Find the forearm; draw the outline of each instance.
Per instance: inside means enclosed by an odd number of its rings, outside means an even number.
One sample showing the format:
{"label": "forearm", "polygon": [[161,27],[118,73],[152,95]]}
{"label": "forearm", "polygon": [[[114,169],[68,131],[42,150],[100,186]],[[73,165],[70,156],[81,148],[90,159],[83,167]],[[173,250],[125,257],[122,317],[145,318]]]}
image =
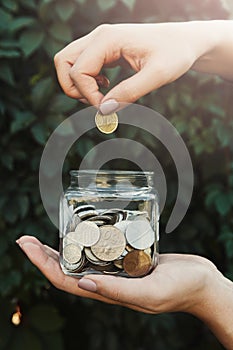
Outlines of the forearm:
{"label": "forearm", "polygon": [[233,283],[218,272],[217,272],[215,276],[209,281],[206,287],[206,293],[202,296],[200,301],[195,305],[191,311],[192,314],[196,316],[204,322],[212,331],[219,340],[225,347],[226,349],[231,350],[233,349]]}
{"label": "forearm", "polygon": [[217,21],[190,22],[190,27],[193,27],[193,30],[196,30],[196,39],[200,41],[199,45],[202,50],[202,45],[206,47],[206,50],[195,63],[192,68],[198,71],[216,74],[228,80],[233,80],[233,21],[227,20],[215,20]]}

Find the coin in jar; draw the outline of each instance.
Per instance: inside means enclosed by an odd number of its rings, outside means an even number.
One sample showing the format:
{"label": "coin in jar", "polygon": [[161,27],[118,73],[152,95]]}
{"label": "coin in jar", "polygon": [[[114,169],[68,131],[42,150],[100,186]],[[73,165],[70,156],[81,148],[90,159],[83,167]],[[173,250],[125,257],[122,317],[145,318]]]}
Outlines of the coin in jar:
{"label": "coin in jar", "polygon": [[125,248],[126,242],[124,234],[117,228],[111,225],[106,225],[99,228],[100,232],[100,237],[98,241],[95,245],[91,246],[92,253],[99,259],[105,261],[112,261],[118,258],[123,252]]}
{"label": "coin in jar", "polygon": [[63,242],[63,246],[65,246],[71,243],[77,244],[79,245],[81,250],[83,250],[83,246],[80,245],[78,239],[77,233],[75,231],[73,232],[68,232],[64,237]]}
{"label": "coin in jar", "polygon": [[77,225],[75,231],[77,235],[77,239],[78,243],[86,247],[89,247],[95,244],[96,244],[99,239],[100,235],[99,227],[93,222],[88,221],[84,221]]}
{"label": "coin in jar", "polygon": [[105,265],[109,263],[105,261],[103,261],[101,260],[96,257],[92,252],[90,247],[87,247],[84,249],[85,255],[88,261],[95,265],[103,266],[107,266]]}
{"label": "coin in jar", "polygon": [[120,221],[114,224],[114,227],[116,227],[121,230],[125,235],[126,231],[126,230],[129,224],[131,224],[131,221],[127,220],[123,220],[121,221]]}
{"label": "coin in jar", "polygon": [[98,129],[103,133],[108,134],[112,133],[117,129],[118,125],[118,117],[116,113],[113,113],[108,115],[104,115],[102,114],[98,111],[95,117],[95,122]]}
{"label": "coin in jar", "polygon": [[153,230],[150,224],[147,219],[142,219],[144,220],[140,220],[132,221],[130,225],[129,224],[126,230],[126,238],[128,242],[133,248],[143,250],[148,248],[151,247],[155,240],[155,235]]}
{"label": "coin in jar", "polygon": [[130,276],[133,277],[140,277],[145,275],[150,271],[151,267],[151,258],[148,254],[143,251],[139,250],[134,250],[130,252],[124,257],[123,264],[124,271]]}
{"label": "coin in jar", "polygon": [[66,245],[63,250],[63,256],[64,260],[70,264],[74,264],[78,263],[81,259],[82,255],[82,252],[80,248],[77,244],[71,243],[67,245]]}

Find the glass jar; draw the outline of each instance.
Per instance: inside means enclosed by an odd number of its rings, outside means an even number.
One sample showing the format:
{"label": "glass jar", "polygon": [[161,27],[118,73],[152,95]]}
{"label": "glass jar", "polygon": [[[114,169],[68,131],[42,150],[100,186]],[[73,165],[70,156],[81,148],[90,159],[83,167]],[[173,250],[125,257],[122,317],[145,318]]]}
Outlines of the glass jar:
{"label": "glass jar", "polygon": [[111,274],[129,277],[138,277],[146,275],[156,266],[158,259],[159,219],[158,197],[154,187],[153,178],[153,172],[126,171],[92,170],[70,171],[71,179],[70,185],[62,197],[60,203],[60,261],[62,269],[65,274],[80,277],[86,274],[100,273],[105,274]]}

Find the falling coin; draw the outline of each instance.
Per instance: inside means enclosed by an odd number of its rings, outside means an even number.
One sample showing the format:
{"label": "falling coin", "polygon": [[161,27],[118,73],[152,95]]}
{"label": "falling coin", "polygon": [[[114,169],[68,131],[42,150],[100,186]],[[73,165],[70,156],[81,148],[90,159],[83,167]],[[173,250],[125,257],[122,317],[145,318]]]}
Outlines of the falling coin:
{"label": "falling coin", "polygon": [[86,247],[89,247],[97,243],[99,239],[100,235],[99,227],[93,222],[88,221],[84,221],[77,225],[77,226],[75,230],[77,237],[78,243]]}
{"label": "falling coin", "polygon": [[95,117],[95,122],[98,129],[103,133],[108,134],[112,133],[117,129],[118,125],[118,117],[116,113],[113,113],[108,115],[104,115],[102,114],[98,111]]}
{"label": "falling coin", "polygon": [[117,228],[111,225],[106,225],[99,228],[100,232],[100,236],[99,240],[95,245],[91,246],[92,253],[98,258],[101,260],[106,261],[112,261],[118,258],[123,252],[125,248],[126,242],[124,234]]}
{"label": "falling coin", "polygon": [[150,270],[152,265],[151,264],[151,258],[148,254],[143,251],[133,250],[126,255],[123,261],[123,267],[126,273],[130,276],[134,277],[138,277],[146,275]]}

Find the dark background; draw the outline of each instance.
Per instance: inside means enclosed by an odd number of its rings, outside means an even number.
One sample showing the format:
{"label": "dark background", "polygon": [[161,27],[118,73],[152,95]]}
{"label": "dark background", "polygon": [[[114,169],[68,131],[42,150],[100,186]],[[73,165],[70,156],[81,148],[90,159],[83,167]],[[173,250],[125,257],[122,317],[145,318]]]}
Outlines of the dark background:
{"label": "dark background", "polygon": [[[122,308],[82,299],[56,290],[26,258],[16,245],[15,240],[22,234],[34,235],[53,247],[58,248],[58,231],[50,222],[41,203],[38,181],[38,173],[40,158],[47,139],[51,133],[60,122],[83,106],[63,94],[57,81],[53,63],[53,55],[68,43],[93,29],[101,23],[178,21],[201,19],[226,19],[231,15],[219,0],[97,0],[7,0],[0,3],[0,81],[1,85],[0,108],[1,147],[0,168],[1,185],[0,210],[0,350],[80,349],[139,350],[155,349],[160,350],[202,350],[215,350],[223,348],[203,323],[191,316],[183,314],[145,315]],[[139,102],[158,111],[168,118],[179,131],[184,139],[191,155],[195,176],[195,187],[191,205],[186,216],[174,233],[166,235],[163,231],[176,198],[177,180],[174,164],[163,148],[156,144],[153,137],[133,128],[120,128],[112,137],[127,137],[137,140],[153,151],[161,162],[168,181],[168,196],[161,220],[160,252],[179,252],[199,254],[211,259],[226,276],[233,278],[233,144],[232,85],[216,77],[190,72],[174,83],[164,87],[143,98]],[[76,168],[83,156],[97,143],[107,138],[91,131],[79,140],[68,155],[64,169],[65,181],[69,169]],[[106,70],[112,85],[130,73],[125,69]],[[12,316],[17,310],[18,306],[22,314],[21,323],[17,326],[12,323]],[[117,160],[115,168],[129,168],[130,164]]]}

